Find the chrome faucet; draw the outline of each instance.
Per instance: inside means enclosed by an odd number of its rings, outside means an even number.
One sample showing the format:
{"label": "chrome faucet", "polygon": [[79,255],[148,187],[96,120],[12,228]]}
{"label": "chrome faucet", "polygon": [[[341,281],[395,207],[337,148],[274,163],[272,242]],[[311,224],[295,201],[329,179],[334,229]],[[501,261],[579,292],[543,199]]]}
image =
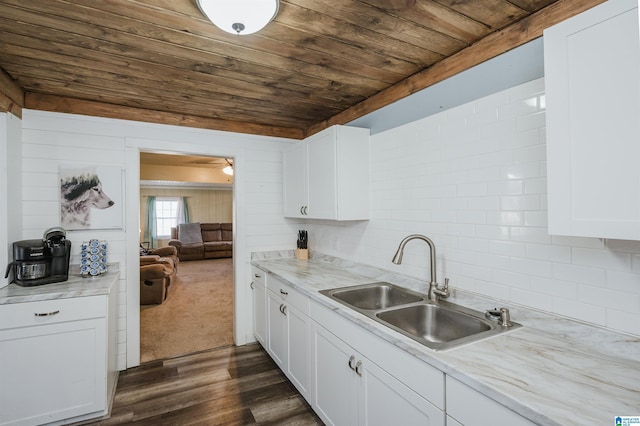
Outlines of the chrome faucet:
{"label": "chrome faucet", "polygon": [[448,285],[449,279],[445,277],[445,281],[443,287],[439,287],[437,282],[436,263],[436,250],[433,241],[424,235],[417,234],[413,234],[404,238],[401,242],[392,260],[393,264],[401,264],[405,245],[410,241],[414,239],[420,239],[428,244],[430,251],[430,267],[431,277],[429,285],[428,297],[430,301],[437,302],[440,297],[445,298],[450,296]]}

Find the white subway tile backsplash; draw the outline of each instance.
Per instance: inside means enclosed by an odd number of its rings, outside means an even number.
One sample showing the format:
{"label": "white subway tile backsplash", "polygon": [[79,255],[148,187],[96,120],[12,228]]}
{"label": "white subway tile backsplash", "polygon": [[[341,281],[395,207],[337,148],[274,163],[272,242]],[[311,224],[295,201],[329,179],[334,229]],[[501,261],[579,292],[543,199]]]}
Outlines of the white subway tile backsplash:
{"label": "white subway tile backsplash", "polygon": [[[523,181],[524,187],[524,194],[534,194],[547,195],[547,182],[546,178],[542,177],[540,178],[536,178],[526,179]],[[543,199],[547,199],[544,196]]]}
{"label": "white subway tile backsplash", "polygon": [[[375,265],[385,264],[401,238],[410,233],[423,233],[437,240],[439,272],[451,277],[451,287],[464,289],[634,334],[640,335],[640,248],[640,242],[606,241],[593,238],[550,236],[547,227],[546,141],[544,79],[538,79],[372,137],[372,218],[361,231],[360,245],[347,235],[343,226],[327,223],[318,226],[324,237],[317,250],[356,259],[365,259]],[[428,275],[426,253],[416,253],[410,265],[396,270],[423,279]],[[389,170],[389,161],[404,165],[400,170]],[[599,301],[598,293],[610,293]],[[392,237],[379,237],[390,230]],[[335,248],[347,245],[348,251]]]}
{"label": "white subway tile backsplash", "polygon": [[581,285],[579,289],[578,300],[585,303],[594,304],[627,312],[636,313],[640,304],[640,297],[639,295],[605,288],[598,286]]}
{"label": "white subway tile backsplash", "polygon": [[571,249],[568,247],[557,246],[545,244],[528,243],[526,246],[526,256],[529,258],[556,262],[569,263],[571,260]]}
{"label": "white subway tile backsplash", "polygon": [[548,224],[548,220],[546,210],[540,211],[524,211],[524,225],[532,227],[544,227],[546,228]]}
{"label": "white subway tile backsplash", "polygon": [[[516,303],[529,306],[533,308],[547,311],[551,311],[553,308],[553,300],[552,296],[517,288],[512,287],[509,289],[510,293],[509,300]],[[517,317],[513,319],[517,322]]]}
{"label": "white subway tile backsplash", "polygon": [[505,196],[501,197],[500,204],[500,209],[504,211],[515,210],[540,210],[540,199],[539,195],[520,195],[518,196]]}
{"label": "white subway tile backsplash", "polygon": [[615,289],[631,293],[640,294],[640,279],[637,273],[633,272],[626,272],[614,270],[606,270],[606,287],[610,289]]}
{"label": "white subway tile backsplash", "polygon": [[519,164],[510,164],[503,166],[503,170],[502,175],[511,180],[515,179],[536,178],[540,178],[540,168],[538,163],[521,163]]}
{"label": "white subway tile backsplash", "polygon": [[522,257],[525,255],[525,251],[526,247],[525,243],[510,241],[506,241],[490,240],[489,243],[489,252],[493,254],[499,254],[509,256],[515,256]]}
{"label": "white subway tile backsplash", "polygon": [[524,182],[521,180],[510,180],[508,181],[493,181],[487,183],[487,191],[489,195],[520,195],[524,193]]}
{"label": "white subway tile backsplash", "polygon": [[560,280],[571,281],[581,284],[591,284],[604,286],[606,281],[605,269],[578,266],[571,264],[554,263],[553,268],[553,277]]}
{"label": "white subway tile backsplash", "polygon": [[524,217],[523,212],[511,211],[491,211],[486,213],[486,218],[487,224],[494,225],[517,226],[522,226],[524,223]]}
{"label": "white subway tile backsplash", "polygon": [[640,335],[640,314],[621,311],[615,308],[606,308],[606,326],[616,330],[618,330],[636,335]]}
{"label": "white subway tile backsplash", "polygon": [[530,289],[532,277],[526,274],[495,269],[492,272],[492,281],[512,287],[523,289]]}
{"label": "white subway tile backsplash", "polygon": [[553,276],[553,265],[551,262],[515,257],[511,257],[510,262],[510,270],[516,272],[526,274],[533,277],[536,276],[547,277],[549,278]]}
{"label": "white subway tile backsplash", "polygon": [[476,256],[476,262],[487,267],[504,270],[508,270],[510,265],[510,260],[509,256],[505,255],[501,255],[486,253],[478,253]]}
{"label": "white subway tile backsplash", "polygon": [[598,267],[615,270],[629,271],[631,267],[631,256],[629,253],[619,252],[608,250],[600,250],[580,248],[572,248],[572,262],[577,265]]}
{"label": "white subway tile backsplash", "polygon": [[511,239],[515,241],[531,242],[536,243],[550,243],[551,239],[547,232],[547,228],[531,227],[511,227]]}
{"label": "white subway tile backsplash", "polygon": [[535,292],[566,299],[572,299],[574,300],[578,298],[578,287],[579,289],[578,283],[542,277],[532,277],[531,288]]}

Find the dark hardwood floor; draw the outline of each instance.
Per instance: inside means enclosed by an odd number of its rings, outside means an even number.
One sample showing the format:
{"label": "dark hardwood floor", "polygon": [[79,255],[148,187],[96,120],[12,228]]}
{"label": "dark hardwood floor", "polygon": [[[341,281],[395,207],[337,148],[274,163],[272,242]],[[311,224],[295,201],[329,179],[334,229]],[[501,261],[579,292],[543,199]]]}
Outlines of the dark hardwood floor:
{"label": "dark hardwood floor", "polygon": [[322,422],[258,343],[239,347],[225,347],[174,358],[150,362],[120,373],[111,418],[89,424],[98,425],[307,425],[322,425]]}

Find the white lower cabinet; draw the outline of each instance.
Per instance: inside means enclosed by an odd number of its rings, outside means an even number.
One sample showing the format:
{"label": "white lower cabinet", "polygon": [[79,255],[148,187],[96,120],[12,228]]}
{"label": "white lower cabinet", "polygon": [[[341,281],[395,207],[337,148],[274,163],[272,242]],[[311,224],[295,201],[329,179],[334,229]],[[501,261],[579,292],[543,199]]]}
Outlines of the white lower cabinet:
{"label": "white lower cabinet", "polygon": [[253,304],[253,333],[256,339],[263,347],[267,348],[267,313],[266,308],[267,304],[266,299],[266,273],[255,266],[252,269],[252,275],[251,284]]}
{"label": "white lower cabinet", "polygon": [[309,299],[276,278],[270,277],[267,283],[267,310],[268,324],[267,351],[303,396],[308,399],[310,392],[311,375],[310,360],[310,338]]}
{"label": "white lower cabinet", "polygon": [[[479,392],[444,374],[443,372],[367,331],[352,321],[310,299],[280,280],[271,276],[266,282],[266,297],[260,296],[256,289],[263,288],[254,280],[254,303],[262,303],[267,325],[264,338],[266,350],[315,411],[326,424],[339,426],[348,425],[386,426],[392,425],[451,426],[492,426],[496,424],[507,424],[511,426],[532,426],[534,423]],[[260,340],[260,321],[254,320],[255,336]],[[259,307],[254,306],[258,318],[262,314]]]}
{"label": "white lower cabinet", "polygon": [[451,416],[447,415],[446,420],[446,426],[464,426],[453,418]]}
{"label": "white lower cabinet", "polygon": [[378,425],[382,426],[394,424],[435,426],[444,424],[444,415],[442,411],[421,397],[393,376],[320,325],[313,323],[313,377],[315,385],[312,405],[324,422],[330,425]]}
{"label": "white lower cabinet", "polygon": [[[486,426],[500,425],[521,426],[534,426],[534,423],[484,395],[477,391],[465,385],[457,380],[447,376],[446,381],[446,393],[448,422],[447,425]],[[449,423],[449,418],[453,418],[457,422],[453,423]]]}
{"label": "white lower cabinet", "polygon": [[111,295],[82,297],[1,305],[0,310],[0,425],[35,425],[72,419],[79,420],[104,415],[108,409],[108,404],[117,376],[113,320],[116,293],[114,290]]}
{"label": "white lower cabinet", "polygon": [[313,380],[314,386],[312,406],[325,423],[332,425],[384,425],[395,424],[441,426],[445,425],[444,404],[444,377],[443,373],[369,333],[353,323],[316,303],[311,303],[312,331]]}

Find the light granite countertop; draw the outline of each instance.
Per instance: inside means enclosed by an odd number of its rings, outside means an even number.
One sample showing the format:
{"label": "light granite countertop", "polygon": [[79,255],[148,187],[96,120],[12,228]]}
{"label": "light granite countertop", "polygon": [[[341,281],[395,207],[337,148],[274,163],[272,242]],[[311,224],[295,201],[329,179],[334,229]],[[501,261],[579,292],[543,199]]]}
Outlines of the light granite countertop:
{"label": "light granite countertop", "polygon": [[320,290],[381,281],[385,281],[426,293],[429,283],[380,269],[324,255],[315,255],[311,260],[295,260],[292,251],[253,253],[252,264],[289,284],[308,297],[356,323],[370,332],[391,343],[534,422],[541,425],[612,425],[615,416],[640,415],[640,338],[615,332],[564,318],[457,290],[454,282],[450,283],[452,294],[448,301],[481,311],[498,306],[510,308],[512,319],[525,327],[498,336],[445,351],[436,352],[320,294]]}
{"label": "light granite countertop", "polygon": [[[83,277],[78,273],[70,273],[67,281],[36,286],[31,286],[23,287],[16,284],[11,284],[0,289],[0,305],[38,301],[109,294],[119,276],[118,264],[109,265],[108,273],[93,277]],[[77,269],[72,266],[71,270]]]}

